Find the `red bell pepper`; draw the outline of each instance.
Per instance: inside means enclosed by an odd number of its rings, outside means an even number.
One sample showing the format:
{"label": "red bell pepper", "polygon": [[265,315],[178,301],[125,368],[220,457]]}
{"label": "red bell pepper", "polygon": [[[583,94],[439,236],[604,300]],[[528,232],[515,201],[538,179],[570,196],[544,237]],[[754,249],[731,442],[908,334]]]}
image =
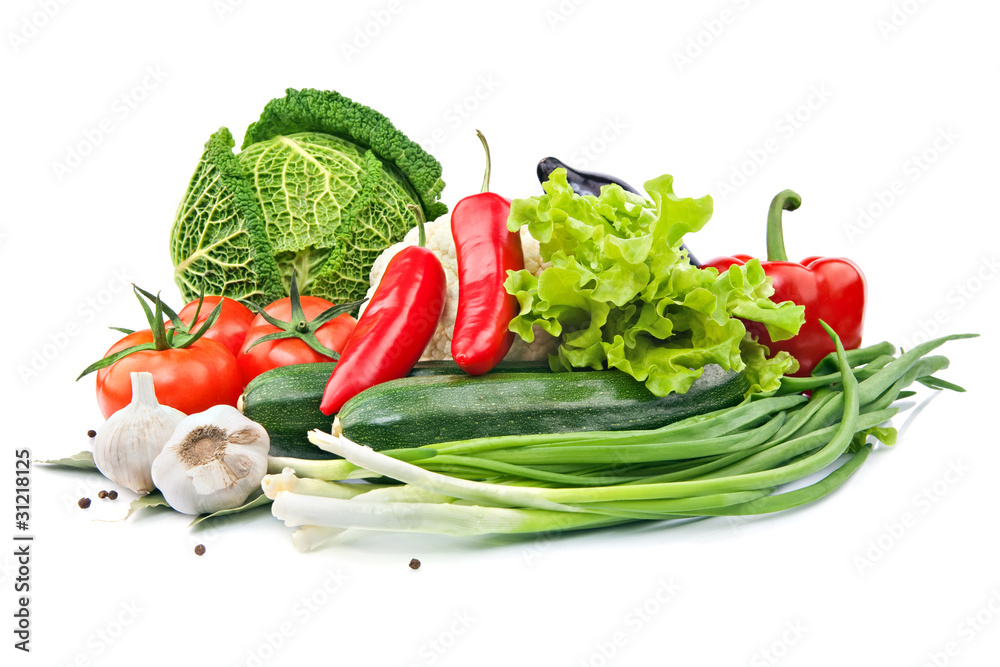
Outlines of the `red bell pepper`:
{"label": "red bell pepper", "polygon": [[[861,344],[867,288],[865,278],[860,268],[848,258],[808,257],[800,262],[787,262],[782,229],[782,211],[797,209],[801,203],[800,195],[786,189],[773,199],[768,215],[767,244],[768,261],[762,263],[763,270],[773,280],[774,302],[791,301],[805,307],[805,321],[798,334],[790,339],[776,342],[772,341],[763,325],[755,322],[745,322],[748,331],[773,354],[785,350],[799,361],[799,370],[792,375],[807,376],[823,357],[835,350],[832,340],[820,324],[821,319],[835,330],[846,349],[858,348]],[[734,264],[743,265],[752,258],[748,254],[713,259],[701,268],[715,267],[721,273]]]}
{"label": "red bell pepper", "polygon": [[446,277],[440,261],[432,251],[424,247],[425,235],[421,219],[418,246],[408,246],[396,254],[387,265],[381,281],[345,346],[324,391],[320,409],[326,415],[333,415],[352,397],[376,384],[403,377],[413,368],[436,331],[446,297]]}
{"label": "red bell pepper", "polygon": [[504,285],[508,272],[524,269],[524,263],[519,232],[510,232],[507,227],[511,201],[489,190],[490,166],[489,147],[483,134],[476,130],[486,152],[487,162],[482,191],[458,201],[452,212],[451,227],[456,249],[459,280],[459,295],[455,327],[450,351],[456,363],[469,374],[478,375],[488,372],[507,354],[516,335],[508,329],[509,322],[517,315],[519,308],[517,299],[506,292]]}

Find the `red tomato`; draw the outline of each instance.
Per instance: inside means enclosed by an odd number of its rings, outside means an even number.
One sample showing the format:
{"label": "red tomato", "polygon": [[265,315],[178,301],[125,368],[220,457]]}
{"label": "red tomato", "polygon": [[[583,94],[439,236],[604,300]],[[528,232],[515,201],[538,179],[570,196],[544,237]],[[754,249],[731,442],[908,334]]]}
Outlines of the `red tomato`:
{"label": "red tomato", "polygon": [[237,301],[229,298],[216,296],[205,296],[197,319],[192,326],[191,320],[198,307],[198,301],[194,300],[186,305],[178,314],[181,319],[192,333],[207,319],[217,304],[222,300],[222,305],[219,316],[214,325],[202,336],[221,343],[227,347],[235,357],[239,353],[255,315],[249,308]]}
{"label": "red tomato", "polygon": [[[173,348],[161,351],[147,350],[134,352],[97,372],[97,396],[100,409],[106,419],[131,402],[131,371],[149,371],[153,376],[155,392],[159,403],[175,408],[188,415],[201,412],[215,405],[224,404],[235,406],[242,392],[242,382],[235,358],[223,344],[203,337],[186,348],[180,349]],[[153,342],[152,332],[147,329],[127,335],[112,346],[104,357],[129,347]]]}
{"label": "red tomato", "polygon": [[[249,348],[259,338],[281,330],[257,315],[252,322],[237,360],[245,385],[262,372],[278,367],[295,364],[333,361],[331,357],[316,352],[302,340],[295,338],[286,338],[264,342]],[[345,312],[314,330],[316,337],[322,345],[339,353],[343,350],[355,327],[357,321]],[[317,297],[301,296],[301,304],[305,319],[311,320],[335,304]],[[290,298],[286,297],[273,302],[264,309],[267,314],[282,322],[289,322],[292,318]]]}

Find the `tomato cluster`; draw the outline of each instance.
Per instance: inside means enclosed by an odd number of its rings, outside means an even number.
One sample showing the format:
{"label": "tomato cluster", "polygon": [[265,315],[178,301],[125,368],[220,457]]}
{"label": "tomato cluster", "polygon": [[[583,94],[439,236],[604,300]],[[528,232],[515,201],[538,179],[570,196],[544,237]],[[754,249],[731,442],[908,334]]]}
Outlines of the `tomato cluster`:
{"label": "tomato cluster", "polygon": [[[225,297],[211,296],[189,303],[175,315],[164,307],[172,321],[155,332],[157,321],[150,318],[151,328],[128,334],[106,352],[103,361],[130,348],[138,348],[111,363],[97,364],[97,400],[105,419],[131,402],[131,372],[143,371],[152,373],[158,401],[190,415],[220,404],[236,405],[244,386],[257,375],[276,367],[299,363],[328,362],[336,358],[320,351],[341,353],[357,322],[346,311],[333,317],[320,318],[321,314],[329,312],[335,305],[318,297],[296,296],[297,305],[288,297],[272,302],[257,315],[241,302]],[[200,335],[193,333],[204,327],[214,315],[214,320]],[[173,340],[184,340],[183,345],[171,345]]]}

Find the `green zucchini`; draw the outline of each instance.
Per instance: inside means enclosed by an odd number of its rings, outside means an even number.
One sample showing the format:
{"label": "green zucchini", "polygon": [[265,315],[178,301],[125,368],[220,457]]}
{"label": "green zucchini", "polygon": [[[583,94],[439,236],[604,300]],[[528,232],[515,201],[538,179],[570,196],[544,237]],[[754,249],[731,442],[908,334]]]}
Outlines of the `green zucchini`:
{"label": "green zucchini", "polygon": [[[270,436],[270,455],[276,456],[311,459],[334,458],[308,442],[306,435],[312,429],[330,430],[333,418],[322,413],[318,407],[327,382],[335,366],[335,362],[288,365],[265,372],[250,382],[245,389],[242,398],[242,410],[248,418],[262,425]],[[410,377],[448,375],[467,375],[451,360],[419,362],[410,373]],[[494,371],[510,373],[543,372],[548,369],[547,362],[514,361],[501,363]]]}
{"label": "green zucchini", "polygon": [[383,383],[362,392],[346,403],[338,414],[345,437],[378,450],[405,448],[480,437],[603,430],[632,430],[657,428],[687,417],[733,406],[741,401],[750,385],[744,375],[709,365],[687,393],[656,397],[640,382],[619,370],[552,373],[493,374],[477,377],[462,375],[445,375],[405,378]]}

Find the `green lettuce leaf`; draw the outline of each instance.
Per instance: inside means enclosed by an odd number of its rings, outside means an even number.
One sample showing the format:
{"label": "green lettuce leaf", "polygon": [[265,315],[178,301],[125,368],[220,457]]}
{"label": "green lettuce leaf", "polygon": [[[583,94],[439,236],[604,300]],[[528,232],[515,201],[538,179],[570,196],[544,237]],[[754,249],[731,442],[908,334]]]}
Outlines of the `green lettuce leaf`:
{"label": "green lettuce leaf", "polygon": [[766,357],[769,351],[764,345],[760,344],[747,334],[741,344],[741,357],[746,365],[743,372],[751,385],[747,394],[771,391],[778,388],[783,375],[797,371],[799,367],[798,361],[787,352],[781,351],[770,358]]}
{"label": "green lettuce leaf", "polygon": [[537,278],[524,271],[510,273],[504,287],[519,300],[520,310],[509,328],[530,343],[534,326],[560,337],[560,346],[550,362],[554,370],[617,368],[640,380],[656,395],[685,392],[708,364],[717,364],[728,370],[746,371],[755,392],[775,389],[782,374],[794,369],[796,361],[786,354],[767,359],[764,348],[749,340],[742,318],[763,323],[776,340],[795,335],[803,321],[803,307],[790,303],[774,304],[771,283],[756,259],[721,274],[713,269],[702,270],[691,265],[681,243],[686,234],[700,230],[712,216],[712,198],[679,198],[673,192],[673,177],[666,175],[645,183],[648,201],[615,185],[606,186],[598,197],[576,195],[568,183],[565,170],[556,170],[544,185],[545,195],[513,201],[508,226],[512,232],[524,226],[540,244],[542,260],[551,264]]}
{"label": "green lettuce leaf", "polygon": [[898,432],[896,428],[889,426],[877,426],[855,433],[848,451],[855,452],[866,446],[869,436],[887,446],[894,446],[898,438]]}

